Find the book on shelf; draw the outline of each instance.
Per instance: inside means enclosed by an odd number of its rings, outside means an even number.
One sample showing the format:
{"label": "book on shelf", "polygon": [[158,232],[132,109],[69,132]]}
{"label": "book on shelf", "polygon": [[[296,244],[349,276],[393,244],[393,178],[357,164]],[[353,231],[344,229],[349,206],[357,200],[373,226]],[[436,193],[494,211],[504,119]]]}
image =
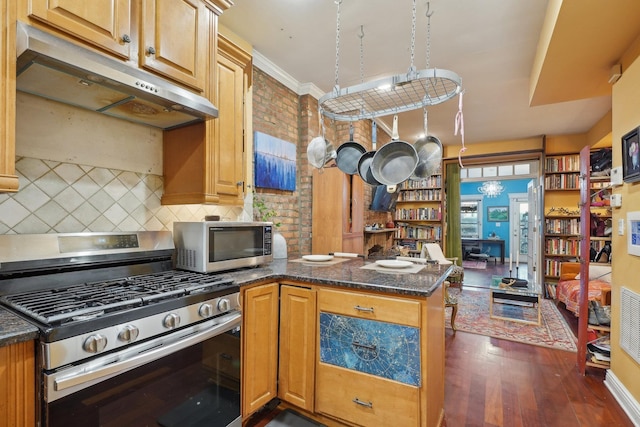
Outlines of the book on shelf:
{"label": "book on shelf", "polygon": [[545,298],[550,299],[554,299],[554,301],[557,297],[556,288],[556,284],[554,283],[545,283]]}
{"label": "book on shelf", "polygon": [[580,234],[580,220],[577,218],[566,219],[554,218],[545,218],[545,232],[548,234]]}
{"label": "book on shelf", "polygon": [[440,206],[436,207],[415,208],[409,209],[396,209],[395,214],[395,221],[410,220],[433,221],[440,221],[442,217],[442,212]]}
{"label": "book on shelf", "polygon": [[557,172],[578,171],[580,168],[580,158],[579,154],[570,154],[566,155],[550,157],[547,157],[545,163],[545,170],[548,172]]}
{"label": "book on shelf", "polygon": [[605,355],[599,352],[588,350],[587,353],[587,357],[594,363],[602,363],[600,364],[607,363],[607,364],[611,361],[610,356]]}

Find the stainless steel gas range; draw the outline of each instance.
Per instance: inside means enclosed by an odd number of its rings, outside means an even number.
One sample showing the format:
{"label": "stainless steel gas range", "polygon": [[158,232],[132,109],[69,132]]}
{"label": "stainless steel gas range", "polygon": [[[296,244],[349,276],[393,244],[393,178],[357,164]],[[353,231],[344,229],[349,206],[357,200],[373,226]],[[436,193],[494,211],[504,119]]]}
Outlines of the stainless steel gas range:
{"label": "stainless steel gas range", "polygon": [[35,324],[40,330],[37,358],[40,426],[240,426],[240,333],[241,315],[238,286],[223,275],[195,273],[173,269],[173,240],[170,232],[135,232],[131,233],[91,233],[0,236],[0,303]]}

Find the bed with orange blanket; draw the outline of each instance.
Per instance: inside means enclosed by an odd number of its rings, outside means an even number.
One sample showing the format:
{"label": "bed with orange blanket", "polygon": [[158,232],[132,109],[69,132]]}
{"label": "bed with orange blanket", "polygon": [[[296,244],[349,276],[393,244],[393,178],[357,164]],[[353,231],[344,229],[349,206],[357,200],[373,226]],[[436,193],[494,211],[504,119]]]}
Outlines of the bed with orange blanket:
{"label": "bed with orange blanket", "polygon": [[[556,296],[557,300],[563,302],[568,310],[572,312],[577,316],[579,315],[580,277],[580,263],[576,262],[565,262],[561,264],[561,274],[556,289]],[[611,277],[611,266],[599,265],[589,265],[588,300],[597,300],[603,305],[610,305]]]}

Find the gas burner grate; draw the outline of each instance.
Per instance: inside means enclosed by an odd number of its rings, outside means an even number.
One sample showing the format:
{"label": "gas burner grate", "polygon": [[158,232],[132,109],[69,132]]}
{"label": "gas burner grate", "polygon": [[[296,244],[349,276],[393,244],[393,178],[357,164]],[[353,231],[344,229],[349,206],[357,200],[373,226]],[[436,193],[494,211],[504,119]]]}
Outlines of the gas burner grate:
{"label": "gas burner grate", "polygon": [[49,289],[4,296],[2,300],[10,306],[47,325],[56,325],[99,317],[111,313],[182,297],[196,293],[209,291],[232,283],[232,279],[224,279],[206,274],[174,270],[173,271],[133,276],[109,281],[91,282],[66,287]]}

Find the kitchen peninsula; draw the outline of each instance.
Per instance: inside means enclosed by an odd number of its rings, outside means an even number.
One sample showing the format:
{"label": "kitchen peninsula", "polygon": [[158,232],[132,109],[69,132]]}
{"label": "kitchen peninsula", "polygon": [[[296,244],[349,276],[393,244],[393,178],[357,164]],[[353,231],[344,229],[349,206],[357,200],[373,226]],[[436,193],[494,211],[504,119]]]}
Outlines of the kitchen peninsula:
{"label": "kitchen peninsula", "polygon": [[[403,273],[390,269],[384,272],[363,268],[373,261],[358,259],[342,259],[332,265],[291,260],[276,260],[267,266],[224,273],[219,276],[233,278],[240,286],[243,303],[242,348],[242,392],[244,420],[274,398],[328,425],[379,425],[440,426],[444,416],[444,325],[443,283],[450,267],[427,265],[418,273]],[[9,336],[0,336],[0,347],[13,345],[18,341],[33,342],[34,329],[25,321],[23,337],[13,328]],[[24,404],[28,407],[30,403],[26,396]]]}
{"label": "kitchen peninsula", "polygon": [[242,360],[243,384],[243,420],[275,397],[327,425],[378,425],[437,426],[442,424],[444,415],[444,318],[443,285],[450,266],[428,265],[418,273],[413,274],[391,269],[387,271],[371,270],[370,260],[333,258],[339,262],[331,265],[309,262],[278,260],[266,267],[230,273],[242,287],[243,309],[243,341]]}

